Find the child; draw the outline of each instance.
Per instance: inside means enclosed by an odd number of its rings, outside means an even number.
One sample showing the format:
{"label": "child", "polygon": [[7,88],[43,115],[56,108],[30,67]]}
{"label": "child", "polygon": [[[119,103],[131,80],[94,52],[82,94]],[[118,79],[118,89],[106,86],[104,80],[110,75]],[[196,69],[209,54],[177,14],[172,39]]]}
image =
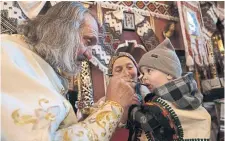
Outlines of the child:
{"label": "child", "polygon": [[206,110],[201,106],[203,96],[202,95],[197,88],[197,85],[195,81],[191,72],[181,76],[182,72],[180,62],[171,43],[169,39],[167,38],[159,45],[154,49],[144,54],[140,60],[139,65],[140,70],[143,75],[142,79],[143,83],[147,84],[149,89],[152,93],[148,94],[145,98],[145,105],[133,105],[129,110],[128,119],[130,127],[129,139],[130,141],[143,140],[163,141],[180,140],[209,140],[210,136],[210,130],[211,120],[210,116]]}

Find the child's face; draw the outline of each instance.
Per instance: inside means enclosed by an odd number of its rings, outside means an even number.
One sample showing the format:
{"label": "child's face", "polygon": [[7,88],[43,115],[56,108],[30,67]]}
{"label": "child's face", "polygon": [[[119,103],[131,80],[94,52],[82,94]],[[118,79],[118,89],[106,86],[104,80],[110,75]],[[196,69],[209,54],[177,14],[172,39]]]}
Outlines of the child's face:
{"label": "child's face", "polygon": [[142,79],[143,83],[148,85],[148,89],[152,92],[154,91],[154,89],[159,87],[169,82],[168,77],[168,75],[158,70],[151,68],[143,66],[143,67],[140,68],[140,70],[143,76]]}

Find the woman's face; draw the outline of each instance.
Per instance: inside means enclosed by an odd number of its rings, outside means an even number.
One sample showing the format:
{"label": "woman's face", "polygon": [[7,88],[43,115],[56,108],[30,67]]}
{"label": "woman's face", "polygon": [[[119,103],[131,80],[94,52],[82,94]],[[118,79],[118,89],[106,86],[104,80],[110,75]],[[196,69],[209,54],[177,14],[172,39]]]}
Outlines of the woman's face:
{"label": "woman's face", "polygon": [[142,79],[143,83],[148,85],[148,89],[152,92],[154,91],[154,89],[159,87],[169,82],[168,77],[168,75],[158,70],[151,68],[143,66],[143,67],[140,68],[140,70],[143,76]]}
{"label": "woman's face", "polygon": [[121,57],[119,58],[115,61],[113,65],[112,74],[115,76],[120,76],[120,77],[125,79],[128,80],[126,79],[131,79],[135,81],[137,81],[138,74],[137,73],[137,69],[135,65],[132,60],[127,57]]}

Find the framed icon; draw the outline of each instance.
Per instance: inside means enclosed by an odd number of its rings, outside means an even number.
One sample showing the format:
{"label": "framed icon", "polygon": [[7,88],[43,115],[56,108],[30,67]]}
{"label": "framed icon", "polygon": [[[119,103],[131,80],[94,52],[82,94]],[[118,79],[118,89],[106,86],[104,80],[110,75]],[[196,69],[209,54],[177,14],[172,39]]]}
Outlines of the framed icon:
{"label": "framed icon", "polygon": [[132,13],[124,12],[123,23],[123,29],[126,30],[130,30],[134,31],[135,29],[135,20],[134,13]]}
{"label": "framed icon", "polygon": [[188,31],[189,34],[195,36],[199,36],[200,34],[200,27],[197,16],[195,12],[188,9],[185,10],[186,12],[185,16],[186,20],[186,24]]}

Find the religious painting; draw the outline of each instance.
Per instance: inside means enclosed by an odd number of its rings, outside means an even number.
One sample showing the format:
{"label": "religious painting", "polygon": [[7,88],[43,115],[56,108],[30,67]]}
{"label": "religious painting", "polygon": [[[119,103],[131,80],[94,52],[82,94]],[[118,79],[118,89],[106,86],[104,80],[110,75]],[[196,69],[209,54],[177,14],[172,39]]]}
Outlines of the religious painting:
{"label": "religious painting", "polygon": [[175,22],[172,22],[168,24],[165,26],[165,28],[163,32],[163,35],[166,39],[166,37],[169,38],[173,36],[175,32]]}
{"label": "religious painting", "polygon": [[133,30],[134,32],[135,28],[135,18],[133,13],[124,12],[123,23],[123,29],[126,30]]}
{"label": "religious painting", "polygon": [[186,18],[186,23],[187,29],[189,34],[195,36],[199,36],[200,32],[199,28],[200,30],[200,28],[196,13],[188,9],[186,9],[186,16],[185,14]]}

